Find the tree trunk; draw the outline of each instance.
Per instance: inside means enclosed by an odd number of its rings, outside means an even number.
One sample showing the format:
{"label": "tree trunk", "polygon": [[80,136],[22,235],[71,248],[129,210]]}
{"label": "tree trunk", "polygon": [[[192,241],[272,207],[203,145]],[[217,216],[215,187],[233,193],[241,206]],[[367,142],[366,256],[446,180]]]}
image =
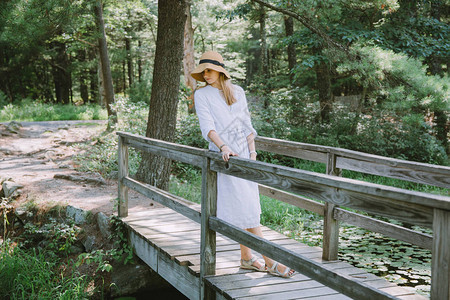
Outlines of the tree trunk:
{"label": "tree trunk", "polygon": [[70,74],[68,71],[69,65],[69,61],[65,49],[65,44],[60,42],[54,41],[53,46],[56,51],[56,56],[53,61],[52,67],[53,71],[53,77],[55,88],[55,95],[57,103],[68,104],[70,101],[70,84],[71,86],[70,78]]}
{"label": "tree trunk", "polygon": [[[89,93],[87,84],[88,78],[87,74],[88,74],[87,70],[86,69],[82,67],[80,71],[79,79],[80,81],[80,92],[81,100],[82,98],[84,104],[88,103],[89,99]],[[80,62],[83,67],[86,62],[86,49],[80,49],[78,52],[78,57]]]}
{"label": "tree trunk", "polygon": [[[183,55],[183,36],[186,17],[186,0],[166,0],[158,2],[158,24],[156,48],[150,104],[146,134],[147,137],[159,139],[167,141],[172,141],[174,136],[176,125],[176,120],[181,70]],[[140,180],[166,190],[168,189],[171,160],[143,153],[141,162],[136,177]]]}
{"label": "tree trunk", "polygon": [[328,66],[324,60],[315,65],[316,78],[320,107],[320,111],[321,121],[324,123],[328,123],[330,119],[330,115],[332,108],[332,98],[331,87],[330,74]]}
{"label": "tree trunk", "polygon": [[259,20],[260,26],[261,50],[261,67],[260,71],[261,73],[264,77],[268,75],[268,63],[267,48],[266,27],[266,11],[264,6],[260,5],[260,16]]}
{"label": "tree trunk", "polygon": [[[106,34],[105,34],[103,17],[102,2],[103,1],[99,0],[95,6],[94,11],[95,11],[97,30],[99,31],[100,35],[98,39],[102,78],[103,87],[104,89],[106,106],[108,114],[108,118],[110,122],[115,123],[117,122],[117,117],[115,112],[111,108],[111,106],[114,102],[114,94],[112,76],[111,72],[107,46],[106,41]],[[108,127],[109,130],[109,124]]]}
{"label": "tree trunk", "polygon": [[[437,75],[437,74],[441,75],[443,74],[442,63],[442,58],[434,54],[432,54],[430,58],[429,66],[431,74]],[[441,13],[442,5],[441,1],[437,0],[433,0],[435,1],[431,1],[431,17],[436,20],[441,21]]]}
{"label": "tree trunk", "polygon": [[[268,70],[269,72],[268,65],[267,40],[266,37],[266,11],[264,6],[260,4],[260,13],[259,20],[260,28],[261,50],[261,65],[259,70],[261,78],[265,79],[269,77]],[[269,97],[264,97],[264,101],[263,106],[266,110],[269,106]]]}
{"label": "tree trunk", "polygon": [[138,55],[139,59],[138,57],[138,79],[140,83],[142,80],[142,64],[141,53],[142,43],[140,39],[138,41],[138,46],[139,50]]}
{"label": "tree trunk", "polygon": [[99,99],[98,74],[98,64],[96,63],[96,53],[97,53],[96,49],[92,49],[88,52],[89,54],[89,60],[93,62],[94,62],[89,69],[90,91],[90,102],[93,103],[100,103]]}
{"label": "tree trunk", "polygon": [[[296,55],[296,48],[294,43],[290,40],[288,43],[287,50],[288,59],[289,75],[292,83],[294,80],[294,75],[293,71],[295,67],[297,58]],[[285,16],[284,18],[285,30],[286,37],[290,38],[293,36],[294,32],[294,25],[293,18],[289,16]]]}
{"label": "tree trunk", "polygon": [[193,94],[197,86],[196,80],[193,79],[190,74],[195,67],[194,46],[194,30],[192,26],[192,21],[191,17],[190,8],[191,3],[187,1],[186,10],[186,19],[184,31],[184,54],[183,61],[184,77],[186,86],[191,89],[191,96],[188,103],[188,113],[195,113]]}
{"label": "tree trunk", "polygon": [[127,61],[128,77],[129,87],[131,87],[133,83],[134,79],[134,73],[132,57],[132,53],[131,40],[130,38],[126,38],[125,41],[126,47]]}

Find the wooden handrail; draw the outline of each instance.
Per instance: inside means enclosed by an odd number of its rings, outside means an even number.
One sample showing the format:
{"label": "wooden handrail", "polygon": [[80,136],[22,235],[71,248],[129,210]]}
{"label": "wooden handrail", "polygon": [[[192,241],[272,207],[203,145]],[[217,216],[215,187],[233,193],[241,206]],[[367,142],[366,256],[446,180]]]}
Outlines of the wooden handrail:
{"label": "wooden handrail", "polygon": [[[231,238],[250,246],[255,246],[256,250],[271,256],[275,259],[302,270],[301,265],[290,257],[280,257],[276,251],[287,254],[286,250],[278,246],[274,248],[268,241],[264,241],[262,246],[255,245],[254,236],[245,235],[235,239],[233,234],[239,234],[234,227],[215,218],[216,192],[216,171],[264,184],[262,190],[283,201],[308,209],[308,208],[329,217],[357,223],[365,220],[363,224],[365,228],[373,226],[380,228],[386,233],[398,237],[403,233],[410,235],[406,240],[419,243],[426,248],[430,248],[430,236],[397,228],[391,224],[342,210],[334,205],[343,206],[403,221],[433,228],[434,234],[432,242],[433,253],[432,270],[432,284],[431,295],[433,299],[448,299],[450,246],[450,197],[407,190],[330,175],[339,172],[339,155],[346,154],[345,159],[350,159],[351,152],[333,150],[328,147],[302,144],[303,150],[297,152],[307,151],[308,156],[317,155],[316,159],[327,163],[328,174],[322,174],[234,157],[226,164],[219,154],[205,150],[147,138],[118,131],[119,139],[119,217],[126,216],[128,207],[128,188],[132,188],[202,224],[202,256],[201,279],[215,272],[215,230],[224,234],[232,234]],[[128,146],[201,167],[202,171],[202,212],[185,208],[184,199],[136,181],[128,177]],[[346,287],[347,279],[328,275],[324,276],[309,272],[314,268],[313,264],[305,258],[295,257],[312,267],[303,271],[314,279],[336,288],[339,291],[350,296],[358,297],[358,293]],[[381,292],[368,289],[367,293],[377,295],[374,299],[392,299]],[[431,173],[428,165],[418,164],[417,174]],[[437,166],[435,174],[447,174],[449,168]],[[320,200],[332,205],[328,207],[319,203],[315,205],[309,198]],[[395,163],[391,163],[390,167],[405,167],[409,162]],[[448,178],[433,181],[438,185],[448,184]],[[378,157],[372,163],[381,162],[382,158]],[[336,234],[336,226],[329,233]],[[353,159],[362,155],[353,153]],[[429,180],[432,176],[422,176]],[[258,138],[260,143],[265,138]],[[412,162],[409,167],[417,164]],[[294,146],[289,141],[289,147]],[[317,150],[324,152],[318,154]],[[283,147],[287,144],[280,143]]]}
{"label": "wooden handrail", "polygon": [[327,163],[327,154],[331,153],[337,156],[336,163],[337,168],[356,171],[363,173],[376,175],[424,184],[446,188],[450,188],[450,167],[409,161],[391,158],[350,150],[340,148],[317,145],[296,142],[264,137],[256,137],[255,141],[258,150],[266,151],[274,153],[307,160],[323,163]]}

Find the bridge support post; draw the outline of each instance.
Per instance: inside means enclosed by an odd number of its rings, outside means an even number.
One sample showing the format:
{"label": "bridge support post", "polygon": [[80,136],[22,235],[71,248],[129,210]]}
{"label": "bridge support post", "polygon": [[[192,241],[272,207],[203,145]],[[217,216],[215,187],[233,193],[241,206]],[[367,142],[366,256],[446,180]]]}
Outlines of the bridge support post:
{"label": "bridge support post", "polygon": [[450,299],[450,211],[434,208],[433,227],[433,236],[432,259],[431,296],[431,300]]}
{"label": "bridge support post", "polygon": [[119,135],[118,146],[118,217],[124,217],[128,216],[128,187],[123,184],[123,179],[128,177],[129,173],[128,152],[128,147],[125,143],[125,138]]}
{"label": "bridge support post", "polygon": [[[336,205],[326,202],[324,211],[323,244],[323,248],[322,259],[327,260],[337,260],[338,256],[339,234],[339,223],[334,217],[334,209]],[[336,168],[336,155],[332,153],[328,153],[327,158],[327,174],[330,175],[340,176],[341,174],[340,169]]]}
{"label": "bridge support post", "polygon": [[206,299],[211,300],[215,299],[215,292],[205,284],[205,276],[211,275],[215,275],[216,255],[216,232],[210,229],[209,222],[210,215],[216,217],[217,203],[217,173],[210,169],[210,158],[205,158],[202,170],[202,187],[201,210],[201,250],[200,254],[201,258],[200,275],[200,282],[201,286],[200,291],[200,299]]}

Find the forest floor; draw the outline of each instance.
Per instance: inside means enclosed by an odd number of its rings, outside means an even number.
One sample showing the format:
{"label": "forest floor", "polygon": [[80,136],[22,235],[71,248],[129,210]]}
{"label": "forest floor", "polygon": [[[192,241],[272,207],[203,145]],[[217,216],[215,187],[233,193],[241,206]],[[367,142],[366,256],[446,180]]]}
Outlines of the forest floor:
{"label": "forest floor", "polygon": [[[52,121],[50,122],[22,122],[12,131],[8,123],[0,123],[0,177],[8,178],[17,183],[23,185],[20,195],[14,202],[13,206],[19,206],[28,201],[33,201],[35,205],[44,210],[55,205],[65,206],[69,205],[95,213],[102,212],[109,216],[115,212],[114,203],[117,198],[117,179],[103,179],[100,174],[82,173],[76,171],[77,166],[72,157],[81,151],[79,145],[96,143],[96,139],[106,128],[106,121]],[[129,209],[150,208],[158,206],[139,194],[130,190],[129,201]]]}

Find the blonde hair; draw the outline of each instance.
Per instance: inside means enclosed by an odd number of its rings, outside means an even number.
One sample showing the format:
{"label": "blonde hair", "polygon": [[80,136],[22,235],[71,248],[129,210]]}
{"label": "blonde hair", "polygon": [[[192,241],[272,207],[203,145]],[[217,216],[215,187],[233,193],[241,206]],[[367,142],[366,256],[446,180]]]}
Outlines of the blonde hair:
{"label": "blonde hair", "polygon": [[226,101],[227,105],[229,105],[229,106],[238,101],[236,99],[234,96],[234,89],[230,79],[226,78],[225,74],[221,72],[219,75],[219,83]]}
{"label": "blonde hair", "polygon": [[[220,72],[218,80],[226,102],[229,106],[238,101],[236,99],[234,96],[234,88],[232,84],[230,79],[228,79],[224,73]],[[206,85],[197,87],[196,90],[198,90],[205,87],[209,85],[210,84],[206,84]]]}

